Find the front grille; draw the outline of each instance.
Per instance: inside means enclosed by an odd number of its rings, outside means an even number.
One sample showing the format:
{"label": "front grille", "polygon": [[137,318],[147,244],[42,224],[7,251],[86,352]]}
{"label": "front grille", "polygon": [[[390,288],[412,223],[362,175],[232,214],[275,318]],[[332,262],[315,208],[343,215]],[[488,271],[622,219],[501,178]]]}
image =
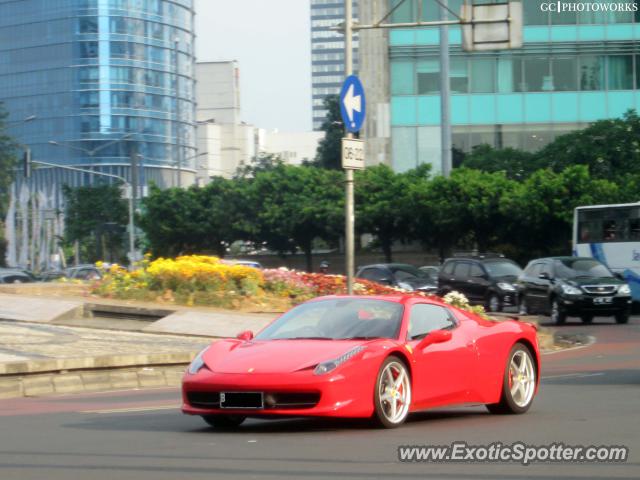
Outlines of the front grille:
{"label": "front grille", "polygon": [[273,393],[265,395],[265,408],[291,409],[312,408],[319,402],[320,397],[319,393],[283,393]]}
{"label": "front grille", "polygon": [[596,295],[611,295],[616,293],[618,288],[616,285],[588,285],[582,287],[585,292],[589,294]]}
{"label": "front grille", "polygon": [[187,392],[187,397],[188,403],[194,407],[203,408],[220,408],[220,396],[219,392]]}
{"label": "front grille", "polygon": [[[312,408],[316,406],[320,399],[320,393],[314,392],[266,392],[263,394],[264,400],[264,409],[301,409]],[[190,405],[197,408],[216,409],[220,409],[220,392],[187,392],[187,400]],[[236,392],[232,393],[225,393],[225,408],[258,408],[254,398],[249,398],[242,392]],[[246,395],[255,395],[259,392],[252,392]]]}

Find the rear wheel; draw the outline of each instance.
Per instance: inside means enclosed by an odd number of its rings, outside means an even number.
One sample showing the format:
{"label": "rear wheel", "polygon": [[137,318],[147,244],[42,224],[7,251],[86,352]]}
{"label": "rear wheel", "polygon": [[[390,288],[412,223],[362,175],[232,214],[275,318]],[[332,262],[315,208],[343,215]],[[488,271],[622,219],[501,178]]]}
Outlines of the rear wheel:
{"label": "rear wheel", "polygon": [[566,312],[563,311],[557,299],[553,298],[551,302],[551,318],[552,322],[558,325],[563,325],[566,321],[566,316],[567,318]]}
{"label": "rear wheel", "polygon": [[400,426],[406,419],[408,415],[411,402],[411,382],[408,370],[404,362],[397,357],[391,355],[382,364],[379,371],[376,382],[376,388],[374,394],[374,403],[375,409],[374,418],[379,426],[387,428],[394,428]]}
{"label": "rear wheel", "polygon": [[629,311],[624,311],[615,315],[615,317],[616,323],[621,324],[627,324],[629,320],[629,315],[630,317]]}
{"label": "rear wheel", "polygon": [[245,421],[246,417],[241,415],[210,415],[206,416],[202,416],[205,422],[211,426],[220,429],[233,429],[241,425]]}
{"label": "rear wheel", "polygon": [[535,361],[529,349],[521,343],[517,343],[511,350],[503,376],[503,385],[501,398],[498,403],[485,405],[491,413],[502,414],[518,414],[526,412],[529,408],[532,402],[535,391],[537,375]]}

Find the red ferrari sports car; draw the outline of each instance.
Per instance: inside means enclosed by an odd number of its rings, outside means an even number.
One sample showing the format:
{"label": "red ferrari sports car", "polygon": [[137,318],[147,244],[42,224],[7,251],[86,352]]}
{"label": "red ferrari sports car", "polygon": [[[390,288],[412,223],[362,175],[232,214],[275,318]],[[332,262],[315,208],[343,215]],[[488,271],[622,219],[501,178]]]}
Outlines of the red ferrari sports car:
{"label": "red ferrari sports car", "polygon": [[226,428],[238,426],[248,416],[265,417],[298,416],[371,417],[380,425],[389,428],[401,425],[409,413],[443,405],[484,404],[493,413],[522,413],[528,410],[538,387],[540,359],[535,327],[515,321],[492,321],[425,297],[398,294],[381,296],[335,296],[321,297],[297,306],[275,320],[254,337],[251,332],[244,332],[235,339],[217,341],[203,351],[193,360],[183,379],[183,413],[199,415],[212,426]]}

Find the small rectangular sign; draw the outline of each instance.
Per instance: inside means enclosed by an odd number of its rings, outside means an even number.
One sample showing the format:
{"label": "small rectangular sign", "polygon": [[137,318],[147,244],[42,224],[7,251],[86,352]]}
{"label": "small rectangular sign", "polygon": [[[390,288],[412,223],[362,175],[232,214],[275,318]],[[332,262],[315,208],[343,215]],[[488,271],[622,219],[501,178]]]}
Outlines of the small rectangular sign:
{"label": "small rectangular sign", "polygon": [[365,147],[364,140],[356,139],[342,138],[342,165],[343,169],[355,169],[360,170],[365,168]]}

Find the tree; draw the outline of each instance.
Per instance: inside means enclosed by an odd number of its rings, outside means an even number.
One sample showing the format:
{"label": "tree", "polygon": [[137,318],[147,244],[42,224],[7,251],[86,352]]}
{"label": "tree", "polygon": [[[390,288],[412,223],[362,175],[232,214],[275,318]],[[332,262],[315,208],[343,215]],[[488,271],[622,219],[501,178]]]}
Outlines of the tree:
{"label": "tree", "polygon": [[512,243],[518,246],[523,257],[531,258],[554,254],[568,254],[571,250],[571,232],[574,208],[581,205],[608,203],[616,203],[622,193],[617,185],[605,179],[592,178],[586,165],[574,165],[559,173],[549,169],[539,170],[524,182],[519,184],[505,195],[500,206],[501,211],[510,224],[509,232]]}
{"label": "tree", "polygon": [[344,126],[342,121],[338,95],[328,95],[324,100],[324,106],[327,111],[326,118],[320,129],[325,132],[325,137],[320,140],[317,151],[315,163],[321,167],[329,169],[341,169],[341,141],[344,134]]}
{"label": "tree", "polygon": [[370,233],[376,236],[387,262],[392,262],[392,247],[394,242],[408,239],[411,232],[408,217],[413,214],[408,206],[409,202],[410,185],[417,181],[426,180],[429,175],[430,166],[426,165],[406,173],[395,173],[388,165],[380,164],[356,173],[355,184],[356,212],[356,228],[361,233]]}
{"label": "tree", "polygon": [[538,160],[533,153],[523,151],[511,148],[496,149],[486,144],[475,146],[470,154],[465,155],[461,163],[461,167],[479,170],[491,173],[500,172],[504,172],[507,178],[517,180],[523,180],[529,176],[538,169]]}
{"label": "tree", "polygon": [[340,235],[343,217],[342,173],[309,166],[280,165],[271,170],[260,172],[251,180],[248,190],[250,194],[247,200],[257,206],[255,219],[256,225],[256,237],[267,243],[270,248],[282,254],[295,251],[298,247],[305,253],[307,270],[312,271],[312,251],[314,239],[320,238],[333,243]]}
{"label": "tree", "polygon": [[539,166],[552,168],[556,172],[560,172],[573,165],[586,165],[592,178],[600,178],[619,182],[626,174],[640,174],[640,118],[634,110],[628,110],[622,118],[598,121],[587,128],[560,136],[537,153]]}
{"label": "tree", "polygon": [[103,260],[106,252],[110,253],[111,260],[123,259],[124,231],[128,221],[128,210],[127,201],[122,196],[120,184],[104,185],[71,188],[63,185],[63,193],[66,200],[65,229],[65,239],[69,242],[79,242],[91,261]]}
{"label": "tree", "polygon": [[18,146],[14,139],[7,134],[6,119],[8,115],[0,101],[0,217],[5,218],[7,204],[9,196],[9,188],[14,179],[18,156]]}

